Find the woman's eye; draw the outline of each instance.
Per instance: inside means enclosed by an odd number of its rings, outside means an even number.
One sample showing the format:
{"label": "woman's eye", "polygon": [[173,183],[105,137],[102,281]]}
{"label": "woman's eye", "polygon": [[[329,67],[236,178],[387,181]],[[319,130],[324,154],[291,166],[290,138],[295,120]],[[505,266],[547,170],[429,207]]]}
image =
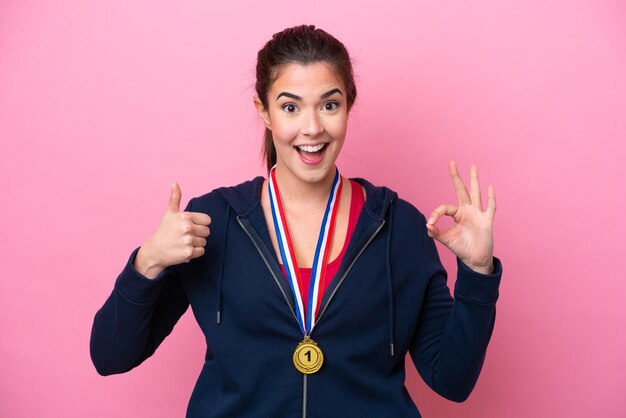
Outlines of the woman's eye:
{"label": "woman's eye", "polygon": [[282,106],[283,110],[289,113],[294,113],[297,109],[297,107],[293,104],[292,104],[289,103]]}
{"label": "woman's eye", "polygon": [[338,104],[337,102],[328,102],[324,104],[324,110],[329,111],[333,111],[337,109],[339,105]]}

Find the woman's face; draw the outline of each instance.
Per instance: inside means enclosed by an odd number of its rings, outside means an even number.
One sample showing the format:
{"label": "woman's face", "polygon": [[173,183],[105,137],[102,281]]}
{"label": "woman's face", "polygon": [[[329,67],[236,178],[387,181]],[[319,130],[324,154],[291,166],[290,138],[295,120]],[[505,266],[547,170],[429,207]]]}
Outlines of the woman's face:
{"label": "woman's face", "polygon": [[280,69],[278,77],[271,86],[267,98],[268,105],[265,109],[257,98],[255,102],[258,110],[267,128],[271,129],[277,156],[277,173],[295,176],[299,180],[311,183],[332,179],[336,160],[344,142],[347,129],[348,113],[345,86],[329,64],[322,62],[307,65],[297,64],[290,64]]}

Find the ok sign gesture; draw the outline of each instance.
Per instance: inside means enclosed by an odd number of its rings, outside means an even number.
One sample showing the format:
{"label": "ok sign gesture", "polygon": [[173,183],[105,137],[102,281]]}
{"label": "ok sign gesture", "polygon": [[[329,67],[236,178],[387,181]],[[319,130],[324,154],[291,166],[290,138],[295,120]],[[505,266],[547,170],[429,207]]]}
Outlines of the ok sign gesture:
{"label": "ok sign gesture", "polygon": [[[449,165],[449,172],[458,200],[458,206],[447,204],[442,204],[433,211],[426,225],[429,236],[439,241],[447,247],[466,265],[475,271],[490,275],[493,271],[493,223],[496,207],[495,193],[492,186],[488,187],[488,201],[487,208],[483,211],[477,165],[471,165],[470,176],[470,190],[469,194],[459,174],[455,162],[451,161]],[[442,216],[451,216],[455,224],[447,230],[442,231],[435,225]]]}

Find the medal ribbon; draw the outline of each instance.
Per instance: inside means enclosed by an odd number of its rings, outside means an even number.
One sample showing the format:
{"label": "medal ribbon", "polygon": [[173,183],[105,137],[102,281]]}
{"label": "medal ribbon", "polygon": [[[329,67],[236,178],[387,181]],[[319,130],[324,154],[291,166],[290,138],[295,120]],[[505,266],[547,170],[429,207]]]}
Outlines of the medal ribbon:
{"label": "medal ribbon", "polygon": [[338,200],[342,186],[342,181],[337,168],[323,218],[313,261],[311,278],[308,296],[308,312],[305,313],[301,290],[302,283],[298,266],[289,232],[282,202],[278,188],[274,166],[270,172],[268,186],[271,210],[281,257],[284,264],[288,282],[292,291],[297,306],[296,315],[299,325],[304,335],[310,334],[314,327],[317,314],[321,303],[322,295],[321,287],[325,281],[328,261],[338,205]]}

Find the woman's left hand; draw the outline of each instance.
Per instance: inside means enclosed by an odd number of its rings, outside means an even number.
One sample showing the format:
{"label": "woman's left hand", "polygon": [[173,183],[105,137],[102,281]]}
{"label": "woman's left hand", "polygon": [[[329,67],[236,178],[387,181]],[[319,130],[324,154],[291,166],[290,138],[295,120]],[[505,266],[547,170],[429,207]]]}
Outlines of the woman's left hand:
{"label": "woman's left hand", "polygon": [[[446,246],[465,264],[474,271],[490,275],[493,271],[493,223],[496,207],[495,193],[492,186],[488,186],[488,202],[486,210],[483,211],[477,165],[471,165],[470,190],[469,194],[460,176],[455,162],[451,161],[449,167],[450,176],[455,189],[458,200],[458,206],[446,204],[441,205],[433,211],[427,225],[428,235]],[[454,225],[447,230],[442,231],[435,225],[443,215],[453,217]]]}

